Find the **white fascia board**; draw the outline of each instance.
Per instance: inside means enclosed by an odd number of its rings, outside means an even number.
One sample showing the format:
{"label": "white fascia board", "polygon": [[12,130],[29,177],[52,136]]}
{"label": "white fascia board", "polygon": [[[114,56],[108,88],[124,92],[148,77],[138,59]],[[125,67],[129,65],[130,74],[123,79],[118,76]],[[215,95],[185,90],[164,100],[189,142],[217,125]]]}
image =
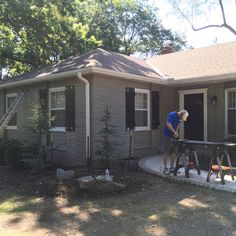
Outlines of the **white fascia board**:
{"label": "white fascia board", "polygon": [[27,85],[35,83],[48,81],[62,79],[71,76],[77,76],[78,72],[85,75],[86,74],[90,74],[94,73],[103,74],[111,76],[114,76],[125,79],[130,79],[138,81],[153,83],[160,84],[166,84],[167,81],[160,78],[149,77],[145,76],[138,75],[122,72],[115,71],[110,69],[106,69],[97,67],[89,67],[85,68],[77,69],[73,70],[59,73],[55,74],[51,74],[43,76],[36,77],[12,82],[0,84],[0,89],[13,87]]}
{"label": "white fascia board", "polygon": [[134,80],[142,82],[154,83],[155,84],[167,85],[169,80],[173,80],[174,79],[169,77],[164,79],[161,77],[158,78],[139,75],[133,74],[128,73],[124,72],[113,71],[113,70],[96,67],[92,67],[92,70],[94,73],[101,74],[105,75],[118,77],[123,79]]}
{"label": "white fascia board", "polygon": [[5,88],[9,88],[13,87],[27,85],[42,82],[53,80],[62,79],[71,76],[77,76],[75,75],[79,72],[85,72],[90,70],[91,72],[91,68],[81,68],[83,69],[79,69],[63,72],[62,72],[54,74],[50,74],[48,75],[35,77],[27,79],[21,80],[16,81],[7,83],[0,84],[0,89]]}
{"label": "white fascia board", "polygon": [[227,82],[234,81],[236,78],[236,72],[232,73],[230,73],[224,74],[216,75],[205,77],[186,78],[184,79],[177,79],[169,81],[168,81],[167,85],[171,86],[182,85],[195,85],[199,84],[216,83],[214,84],[221,82]]}
{"label": "white fascia board", "polygon": [[47,75],[46,72],[44,76],[35,77],[23,80],[15,81],[13,82],[0,84],[0,89],[21,86],[36,83],[55,80],[62,79],[75,76],[76,78],[78,72],[84,75],[94,73],[117,77],[124,79],[143,82],[156,84],[169,86],[184,85],[195,84],[199,84],[211,82],[213,83],[224,82],[235,80],[236,76],[236,71],[235,73],[231,73],[220,75],[206,77],[192,78],[179,79],[177,80],[172,77],[161,77],[157,78],[139,75],[116,71],[110,69],[106,69],[98,67],[88,67],[86,68],[82,68],[54,74]]}

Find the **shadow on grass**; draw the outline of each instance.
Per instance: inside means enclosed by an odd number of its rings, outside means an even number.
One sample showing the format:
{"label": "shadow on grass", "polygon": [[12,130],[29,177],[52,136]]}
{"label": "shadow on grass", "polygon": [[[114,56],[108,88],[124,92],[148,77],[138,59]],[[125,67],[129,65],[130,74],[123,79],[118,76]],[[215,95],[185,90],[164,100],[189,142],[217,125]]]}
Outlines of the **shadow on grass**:
{"label": "shadow on grass", "polygon": [[[0,201],[0,214],[4,213],[11,216],[7,223],[13,227],[16,225],[20,226],[26,214],[33,214],[35,217],[32,231],[42,229],[49,233],[56,235],[83,235],[87,236],[94,235],[164,235],[233,235],[236,231],[236,218],[233,210],[236,205],[235,195],[223,192],[217,192],[199,187],[174,183],[165,180],[145,173],[124,172],[120,174],[124,181],[127,181],[128,187],[126,190],[118,194],[114,194],[89,193],[79,190],[69,194],[57,197],[45,194],[41,196],[35,196],[35,188],[31,192],[24,187],[20,186],[8,186],[5,190],[1,190]],[[56,193],[61,189],[60,185],[51,185]],[[32,183],[28,187],[34,185],[33,180]],[[48,179],[46,183],[51,183]],[[13,205],[6,205],[9,203]]]}

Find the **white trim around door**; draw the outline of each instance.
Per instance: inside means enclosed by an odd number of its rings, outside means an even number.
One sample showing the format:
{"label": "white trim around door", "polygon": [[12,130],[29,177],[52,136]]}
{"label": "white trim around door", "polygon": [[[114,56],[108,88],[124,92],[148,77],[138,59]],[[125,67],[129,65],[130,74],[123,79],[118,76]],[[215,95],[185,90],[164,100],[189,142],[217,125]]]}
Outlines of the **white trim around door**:
{"label": "white trim around door", "polygon": [[[184,108],[184,95],[195,94],[203,94],[204,102],[204,109],[203,107],[204,113],[204,141],[207,141],[207,90],[209,89],[205,88],[202,88],[204,89],[199,89],[183,90],[179,90],[179,110],[183,110]],[[180,138],[184,138],[184,127],[182,124],[180,127]],[[189,115],[191,115],[190,113]]]}

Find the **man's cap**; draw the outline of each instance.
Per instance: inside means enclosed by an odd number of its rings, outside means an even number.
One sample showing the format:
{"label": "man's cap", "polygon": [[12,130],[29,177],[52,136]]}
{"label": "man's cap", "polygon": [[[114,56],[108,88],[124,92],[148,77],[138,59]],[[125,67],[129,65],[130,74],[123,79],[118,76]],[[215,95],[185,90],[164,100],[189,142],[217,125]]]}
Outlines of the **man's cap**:
{"label": "man's cap", "polygon": [[187,110],[184,110],[180,111],[181,116],[182,114],[182,118],[185,122],[186,121],[189,115],[188,111]]}

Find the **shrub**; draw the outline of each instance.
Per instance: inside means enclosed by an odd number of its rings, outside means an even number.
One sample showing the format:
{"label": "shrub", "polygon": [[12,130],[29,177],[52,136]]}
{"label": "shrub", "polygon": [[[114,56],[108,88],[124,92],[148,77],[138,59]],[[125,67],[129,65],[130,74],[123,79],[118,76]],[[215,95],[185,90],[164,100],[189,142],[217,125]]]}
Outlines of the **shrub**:
{"label": "shrub", "polygon": [[40,153],[39,147],[38,143],[32,143],[28,144],[25,144],[22,149],[21,157],[25,168],[27,169],[31,169],[40,165],[39,155]]}
{"label": "shrub", "polygon": [[6,140],[4,138],[0,138],[0,165],[1,165],[5,164],[4,155],[5,150]]}
{"label": "shrub", "polygon": [[23,148],[23,145],[17,140],[11,139],[13,140],[6,141],[4,149],[4,159],[6,163],[10,166],[15,169],[21,169],[23,166],[22,158],[21,156]]}

